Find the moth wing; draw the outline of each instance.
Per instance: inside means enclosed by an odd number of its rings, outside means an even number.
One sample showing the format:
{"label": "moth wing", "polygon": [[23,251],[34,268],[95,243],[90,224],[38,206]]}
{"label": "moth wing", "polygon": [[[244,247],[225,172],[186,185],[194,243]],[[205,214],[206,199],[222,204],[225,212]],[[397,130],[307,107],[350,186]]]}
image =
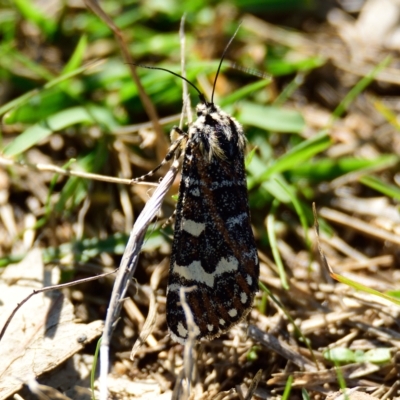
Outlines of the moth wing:
{"label": "moth wing", "polygon": [[196,142],[189,142],[184,159],[177,212],[167,298],[167,322],[173,338],[183,343],[187,336],[186,318],[179,297],[180,288],[193,288],[185,294],[186,301],[190,308],[194,322],[194,328],[197,338],[205,337],[210,339],[218,336],[245,317],[251,308],[255,293],[258,289],[259,268],[256,247],[250,221],[244,165],[243,153],[238,152],[236,159],[226,161],[215,157],[210,161],[206,159]]}

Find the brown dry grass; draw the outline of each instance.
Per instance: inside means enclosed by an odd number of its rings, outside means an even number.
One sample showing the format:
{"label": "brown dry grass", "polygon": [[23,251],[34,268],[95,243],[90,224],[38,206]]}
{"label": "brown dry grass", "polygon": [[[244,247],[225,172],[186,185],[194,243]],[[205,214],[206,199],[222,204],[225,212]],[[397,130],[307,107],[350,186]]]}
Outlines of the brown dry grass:
{"label": "brown dry grass", "polygon": [[[236,327],[223,337],[197,345],[190,356],[194,368],[190,399],[247,399],[250,387],[255,399],[280,398],[287,382],[292,378],[290,399],[303,398],[305,390],[312,399],[335,398],[341,386],[354,390],[349,398],[394,398],[399,395],[398,349],[400,345],[399,306],[388,300],[337,281],[321,263],[313,228],[308,231],[312,243],[309,247],[296,213],[285,203],[275,210],[277,246],[285,267],[289,290],[283,288],[265,233],[270,204],[266,203],[252,211],[261,262],[261,280],[277,302],[260,290],[247,323]],[[248,14],[243,16],[243,30],[252,37],[244,44],[255,59],[264,57],[266,43],[291,48],[294,56],[321,57],[324,64],[308,73],[297,72],[297,80],[276,78],[265,94],[274,100],[290,81],[296,86],[284,105],[298,111],[304,116],[306,128],[300,135],[305,140],[327,126],[332,144],[323,156],[328,160],[355,159],[373,160],[385,154],[394,156],[387,162],[360,170],[342,170],[332,178],[302,186],[302,181],[295,182],[299,197],[309,210],[315,200],[319,218],[331,227],[321,230],[321,247],[334,273],[382,293],[396,290],[399,284],[399,214],[396,198],[367,186],[362,179],[366,176],[379,177],[384,184],[398,185],[398,157],[400,146],[397,119],[399,74],[397,53],[390,44],[378,39],[371,43],[372,28],[361,36],[359,29],[365,29],[362,11],[354,21],[338,11],[329,15],[328,22],[312,24],[308,33],[297,33],[275,26]],[[129,134],[116,130],[103,136],[104,126],[94,124],[53,134],[23,153],[23,166],[15,159],[1,157],[0,182],[0,255],[12,261],[33,247],[42,249],[47,268],[61,268],[63,281],[74,280],[112,270],[119,264],[121,251],[127,238],[114,235],[120,232],[129,232],[136,217],[149,197],[149,187],[119,185],[92,180],[80,181],[88,197],[78,200],[71,196],[61,209],[52,210],[69,178],[60,175],[53,183],[54,173],[38,168],[39,164],[63,166],[70,158],[90,151],[100,159],[108,151],[107,163],[94,164],[92,172],[128,180],[155,167],[167,151],[167,143],[148,125],[133,126]],[[169,339],[165,319],[165,295],[170,247],[168,235],[147,239],[135,276],[139,285],[131,287],[111,344],[111,388],[112,398],[183,398],[184,348]],[[94,282],[84,283],[63,292],[75,305],[75,316],[84,323],[105,318],[113,281],[110,277]],[[69,52],[58,42],[48,45],[31,25],[22,19],[17,27],[16,48],[29,59],[35,60],[37,49],[46,48],[43,64],[56,76]],[[390,66],[377,73],[369,89],[353,99],[346,112],[331,123],[332,112],[348,92],[387,55],[393,56]],[[143,328],[149,310],[149,289],[155,294],[157,313],[151,334],[131,362],[129,356],[131,347]],[[3,123],[4,144],[11,142],[29,123]],[[291,148],[290,139],[271,135],[276,159]],[[26,91],[13,80],[5,83],[4,103]],[[83,373],[57,388],[67,391],[76,384],[88,385],[88,376]],[[94,353],[94,345],[88,344],[77,361],[79,372],[92,364],[81,355]],[[324,355],[328,349],[347,349],[344,357],[335,364]],[[118,54],[118,47],[110,35],[103,49],[107,56]],[[164,203],[161,219],[171,215],[175,202],[169,196]],[[218,89],[221,94],[235,86],[224,74]],[[56,371],[40,381],[54,388],[59,378]],[[19,63],[16,76],[30,75]],[[216,27],[211,41],[216,41],[221,27]],[[122,106],[114,104],[116,114],[123,114]],[[171,188],[171,194],[177,193],[178,181]],[[86,394],[71,394],[72,398],[85,398]],[[101,88],[91,99],[102,98]],[[43,225],[31,228],[45,216]],[[94,45],[88,49],[96,56],[97,49]],[[206,51],[199,40],[198,52]],[[93,247],[84,238],[94,238]],[[168,110],[162,115],[169,116],[173,112]]]}

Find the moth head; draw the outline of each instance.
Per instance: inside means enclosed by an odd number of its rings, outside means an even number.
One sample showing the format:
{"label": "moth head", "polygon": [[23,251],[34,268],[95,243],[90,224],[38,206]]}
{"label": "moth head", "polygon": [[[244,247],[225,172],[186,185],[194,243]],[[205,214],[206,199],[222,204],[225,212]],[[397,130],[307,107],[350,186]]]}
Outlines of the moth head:
{"label": "moth head", "polygon": [[208,102],[204,99],[204,101],[200,102],[196,107],[196,109],[197,117],[204,116],[214,112],[217,112],[218,108],[214,103]]}

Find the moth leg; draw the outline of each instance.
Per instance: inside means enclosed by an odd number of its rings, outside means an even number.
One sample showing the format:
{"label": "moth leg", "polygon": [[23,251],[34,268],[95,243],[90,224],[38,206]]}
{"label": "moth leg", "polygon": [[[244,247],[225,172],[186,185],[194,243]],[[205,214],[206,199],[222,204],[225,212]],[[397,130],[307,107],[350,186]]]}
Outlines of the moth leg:
{"label": "moth leg", "polygon": [[176,208],[171,216],[170,214],[170,217],[165,221],[161,227],[163,229],[165,228],[172,223],[173,220],[176,216]]}
{"label": "moth leg", "polygon": [[175,156],[179,158],[181,150],[181,145],[183,141],[187,138],[188,134],[178,127],[174,125],[171,132],[171,137],[175,131],[179,135],[177,139],[173,141],[169,149],[167,154],[162,162],[154,169],[148,173],[137,178],[131,179],[131,184],[137,182],[142,181],[149,177],[153,176],[160,168],[171,160]]}
{"label": "moth leg", "polygon": [[178,138],[178,139],[183,137],[187,137],[188,135],[188,133],[184,131],[180,128],[178,126],[174,125],[171,130],[171,135],[170,133],[171,141],[173,141],[173,142],[177,140],[176,138]]}

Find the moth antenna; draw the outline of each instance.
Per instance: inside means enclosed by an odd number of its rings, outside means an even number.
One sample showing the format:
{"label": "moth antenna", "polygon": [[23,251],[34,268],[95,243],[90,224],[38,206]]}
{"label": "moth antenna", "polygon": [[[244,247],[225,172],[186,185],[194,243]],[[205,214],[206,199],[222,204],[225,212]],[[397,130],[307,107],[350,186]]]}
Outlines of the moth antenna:
{"label": "moth antenna", "polygon": [[212,105],[214,101],[213,101],[216,84],[217,80],[222,64],[223,61],[229,47],[237,34],[238,30],[239,30],[242,23],[243,22],[240,22],[236,30],[226,46],[222,54],[220,62],[218,67],[216,76],[214,81],[212,94],[211,99],[211,101]]}
{"label": "moth antenna", "polygon": [[201,91],[191,82],[187,79],[179,74],[167,69],[160,67],[149,66],[140,64],[133,63],[135,66],[148,69],[159,70],[167,72],[175,76],[180,78],[185,81],[190,85],[198,92],[200,100],[202,103],[206,103],[206,101],[205,97]]}
{"label": "moth antenna", "polygon": [[272,75],[257,69],[245,67],[240,65],[235,62],[231,62],[230,64],[230,68],[235,69],[237,70],[245,73],[251,75],[261,78],[261,79],[272,80]]}

